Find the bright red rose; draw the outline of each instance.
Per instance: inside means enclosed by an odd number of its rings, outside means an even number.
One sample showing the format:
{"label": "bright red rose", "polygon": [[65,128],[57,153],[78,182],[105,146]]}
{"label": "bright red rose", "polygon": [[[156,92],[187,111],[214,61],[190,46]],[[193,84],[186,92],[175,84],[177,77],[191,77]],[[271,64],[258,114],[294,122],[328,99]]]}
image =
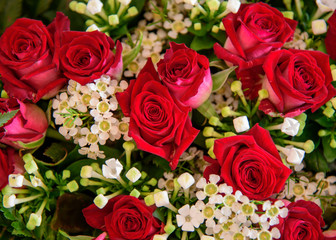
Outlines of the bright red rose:
{"label": "bright red rose", "polygon": [[103,209],[99,209],[95,204],[93,204],[83,210],[84,216],[88,224],[94,228],[100,229],[103,231],[107,231],[110,239],[113,240],[151,240],[155,234],[159,234],[163,225],[158,219],[153,216],[154,208],[146,206],[144,202],[135,197],[127,195],[119,195],[119,196],[112,198]]}
{"label": "bright red rose", "polygon": [[217,57],[235,65],[239,65],[239,70],[247,69],[262,64],[265,58],[269,52],[280,49],[284,43],[290,40],[298,22],[284,17],[280,11],[264,3],[260,3],[248,4],[242,4],[239,10],[236,14],[231,13],[222,20],[228,37],[223,48],[217,42],[214,46],[215,53]]}
{"label": "bright red rose", "polygon": [[100,78],[103,73],[112,77],[119,78],[122,72],[123,63],[122,62],[122,47],[120,42],[118,40],[114,54],[113,52],[115,45],[114,41],[103,33],[98,31],[86,32],[69,31],[67,32],[63,32],[61,39],[61,44],[60,48],[56,50],[59,57],[59,65],[65,76],[84,85],[91,82],[96,79]]}
{"label": "bright red rose", "polygon": [[292,171],[283,164],[278,152],[268,131],[262,128],[257,124],[247,132],[241,135],[223,138],[215,141],[214,152],[216,159],[207,159],[211,164],[204,172],[205,178],[212,174],[217,174],[223,179],[225,183],[233,187],[234,191],[239,190],[245,195],[251,199],[262,200],[271,196],[272,194],[280,192]]}
{"label": "bright red rose", "polygon": [[158,72],[164,84],[175,97],[185,105],[194,108],[199,107],[210,95],[212,88],[212,80],[209,65],[209,60],[204,56],[199,54],[195,51],[185,46],[185,44],[177,44],[173,42],[170,42],[170,47],[166,52],[163,59],[158,62]]}
{"label": "bright red rose", "polygon": [[122,110],[126,117],[130,117],[129,135],[134,139],[139,149],[155,154],[164,158],[169,161],[172,169],[176,168],[180,156],[186,150],[196,137],[199,131],[193,127],[190,119],[188,115],[191,109],[183,105],[172,96],[166,86],[162,85],[158,75],[150,59],[139,74],[137,79],[131,81],[129,86],[126,91],[116,94],[117,99]]}
{"label": "bright red rose", "polygon": [[8,148],[4,149],[0,149],[0,190],[4,188],[8,183],[8,176],[13,173],[18,174],[22,174],[25,172],[24,167],[23,168],[24,163],[22,159],[16,151],[12,148]]}
{"label": "bright red rose", "polygon": [[322,211],[320,207],[311,201],[299,200],[288,205],[288,216],[284,219],[280,218],[280,223],[276,226],[280,231],[281,235],[280,240],[323,240],[324,236],[321,229],[325,224],[322,215]]}
{"label": "bright red rose", "polygon": [[69,30],[69,19],[61,13],[57,13],[55,20],[47,27],[40,21],[23,18],[16,20],[14,24],[8,28],[0,38],[0,71],[1,79],[4,84],[4,88],[10,96],[22,100],[29,99],[36,102],[42,97],[46,99],[55,96],[60,88],[65,84],[67,80],[59,71],[56,65],[53,61],[54,55],[54,37],[59,36],[60,32]]}
{"label": "bright red rose", "polygon": [[25,103],[13,98],[9,99],[0,99],[0,112],[2,113],[11,111],[19,109],[19,110],[14,117],[0,128],[0,142],[6,144],[15,148],[27,148],[25,149],[34,148],[39,146],[43,143],[46,131],[48,127],[48,122],[45,113],[37,105],[30,103]]}
{"label": "bright red rose", "polygon": [[329,55],[331,59],[336,60],[336,50],[335,46],[336,38],[336,13],[335,10],[333,14],[328,20],[329,27],[325,38],[325,43],[327,52]]}
{"label": "bright red rose", "polygon": [[332,77],[330,68],[328,55],[318,51],[292,50],[281,50],[270,53],[267,57],[263,66],[265,76],[262,81],[262,87],[268,90],[269,98],[262,101],[259,109],[268,114],[274,112],[278,112],[287,117],[294,117],[309,109],[315,111],[332,98],[336,93],[336,89],[331,85]]}

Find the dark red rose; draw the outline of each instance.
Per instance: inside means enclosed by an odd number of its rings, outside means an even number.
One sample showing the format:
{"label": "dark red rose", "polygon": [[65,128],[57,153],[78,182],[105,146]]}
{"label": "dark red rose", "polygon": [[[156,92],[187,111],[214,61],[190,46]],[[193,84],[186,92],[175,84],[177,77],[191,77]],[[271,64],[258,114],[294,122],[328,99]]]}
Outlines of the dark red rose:
{"label": "dark red rose", "polygon": [[333,14],[328,20],[329,27],[325,38],[325,43],[327,52],[329,55],[331,59],[336,60],[336,50],[335,46],[336,38],[336,15],[335,10]]}
{"label": "dark red rose", "polygon": [[188,114],[192,108],[184,106],[171,95],[167,87],[161,84],[158,74],[155,69],[150,58],[145,66],[139,74],[137,79],[131,81],[129,87],[123,92],[116,95],[119,104],[125,116],[130,117],[129,135],[134,139],[139,149],[158,155],[169,161],[172,169],[176,168],[180,156],[186,150],[196,137],[199,131],[193,127]]}
{"label": "dark red rose", "polygon": [[229,185],[233,187],[234,191],[239,190],[245,195],[251,199],[262,200],[271,196],[272,194],[280,192],[292,171],[283,164],[278,152],[268,131],[262,128],[257,124],[247,132],[241,135],[223,138],[215,141],[214,152],[217,160],[207,159],[211,164],[204,172],[205,178],[212,174],[217,174]]}
{"label": "dark red rose", "polygon": [[291,203],[287,206],[288,210],[288,216],[284,219],[279,218],[280,222],[276,227],[280,230],[281,235],[280,240],[323,240],[324,236],[321,229],[325,224],[322,215],[322,211],[319,206],[312,202],[303,200],[300,200],[295,202]]}
{"label": "dark red rose", "polygon": [[20,109],[19,110],[14,117],[0,128],[0,142],[8,145],[18,149],[23,148],[29,149],[38,147],[43,143],[46,131],[48,127],[48,123],[47,118],[44,112],[37,105],[30,103],[25,103],[13,98],[9,99],[0,99],[0,112],[2,113],[11,111]]}
{"label": "dark red rose", "polygon": [[158,72],[164,84],[175,97],[185,105],[194,108],[199,107],[204,101],[208,99],[212,89],[212,80],[209,65],[209,60],[204,56],[199,54],[195,51],[185,46],[185,44],[177,44],[173,42],[170,42],[170,48],[166,52],[163,59],[158,62]]}
{"label": "dark red rose", "polygon": [[17,98],[21,100],[29,99],[36,102],[42,97],[46,99],[55,96],[60,88],[66,83],[67,79],[61,74],[53,60],[54,56],[54,37],[60,36],[60,32],[69,30],[69,19],[61,13],[57,13],[57,15],[53,22],[47,27],[40,21],[23,18],[16,20],[14,24],[8,28],[0,38],[0,69],[1,79],[4,84],[4,88],[7,92],[9,96]]}
{"label": "dark red rose", "polygon": [[114,54],[113,52],[115,45],[114,41],[103,33],[98,31],[86,32],[69,31],[67,32],[63,32],[60,47],[57,51],[57,55],[59,56],[59,65],[65,76],[84,85],[91,82],[96,79],[100,78],[103,73],[112,77],[119,78],[122,72],[122,47],[120,42],[118,40]]}
{"label": "dark red rose", "polygon": [[294,33],[297,23],[296,21],[284,17],[280,11],[264,3],[247,4],[242,4],[239,10],[236,14],[231,13],[222,20],[228,37],[223,48],[217,42],[214,46],[215,53],[217,57],[235,65],[239,65],[239,70],[248,69],[258,65],[261,65],[269,52],[280,49],[284,43],[290,40]]}
{"label": "dark red rose", "polygon": [[112,198],[103,209],[99,209],[97,206],[93,204],[83,210],[84,216],[88,224],[94,228],[100,229],[103,231],[107,231],[110,239],[113,240],[130,240],[128,239],[137,240],[151,240],[155,234],[159,234],[163,225],[158,219],[153,216],[154,208],[146,206],[144,202],[132,196],[124,195],[119,195],[119,196]]}
{"label": "dark red rose", "polygon": [[0,149],[0,190],[4,188],[8,183],[8,176],[13,173],[18,174],[22,174],[25,172],[24,167],[23,168],[24,163],[22,159],[16,151],[12,148],[8,148],[4,149]]}
{"label": "dark red rose", "polygon": [[268,114],[274,112],[278,112],[287,117],[294,117],[309,109],[315,111],[332,98],[336,93],[336,89],[331,85],[332,77],[329,62],[329,57],[324,53],[317,51],[293,50],[280,50],[270,53],[267,57],[263,66],[265,76],[262,81],[262,87],[268,90],[269,98],[262,101],[259,109]]}

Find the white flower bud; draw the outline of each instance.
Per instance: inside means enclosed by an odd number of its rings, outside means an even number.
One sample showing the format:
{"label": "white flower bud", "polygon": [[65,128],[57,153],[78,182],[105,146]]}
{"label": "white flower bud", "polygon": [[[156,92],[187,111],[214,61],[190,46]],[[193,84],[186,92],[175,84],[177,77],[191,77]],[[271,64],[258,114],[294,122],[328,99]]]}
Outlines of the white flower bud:
{"label": "white flower bud", "polygon": [[184,0],[184,2],[187,4],[194,5],[199,1],[197,0]]}
{"label": "white flower bud", "polygon": [[36,226],[37,227],[40,226],[42,221],[42,217],[41,216],[36,214],[37,213],[34,213],[30,214],[30,216],[26,226],[28,230],[34,230]]}
{"label": "white flower bud", "polygon": [[292,164],[297,165],[301,163],[305,155],[305,151],[304,150],[293,147],[292,146],[289,150],[289,152],[287,154],[287,162],[291,163]]}
{"label": "white flower bud", "polygon": [[159,234],[161,235],[158,234],[154,235],[153,240],[167,240],[169,235],[165,233],[166,234]]}
{"label": "white flower bud", "polygon": [[170,204],[168,195],[167,191],[161,191],[154,194],[154,201],[157,207],[159,207],[166,206]]}
{"label": "white flower bud", "polygon": [[230,12],[235,13],[237,13],[240,7],[241,3],[239,0],[229,0],[226,7],[229,11],[230,9]]}
{"label": "white flower bud", "polygon": [[86,32],[90,32],[98,30],[99,32],[99,29],[97,25],[95,24],[93,24],[87,28],[86,31]]}
{"label": "white flower bud", "polygon": [[3,206],[6,208],[10,208],[15,206],[15,203],[16,197],[13,193],[12,195],[4,195],[3,198]]}
{"label": "white flower bud", "polygon": [[12,187],[22,187],[23,185],[24,176],[20,174],[11,174],[8,176],[9,186]]}
{"label": "white flower bud", "polygon": [[112,158],[104,162],[106,163],[102,165],[102,172],[104,177],[112,179],[116,179],[120,177],[119,176],[123,168],[122,164],[117,160],[119,159]]}
{"label": "white flower bud", "polygon": [[100,194],[96,197],[95,196],[94,203],[97,207],[101,209],[105,207],[108,202],[108,197],[107,199],[104,195]]}
{"label": "white flower bud", "polygon": [[300,127],[300,123],[296,119],[286,117],[288,118],[284,118],[284,121],[281,127],[281,131],[286,134],[290,136],[295,136],[298,132]]}
{"label": "white flower bud", "polygon": [[201,240],[215,240],[215,238],[210,236],[204,235],[201,237]]}
{"label": "white flower bud", "polygon": [[319,35],[323,34],[327,32],[327,25],[324,19],[320,19],[312,21],[312,30],[314,35]]}
{"label": "white flower bud", "polygon": [[92,174],[93,170],[91,166],[83,166],[81,170],[80,175],[82,178],[91,178],[92,176]]}
{"label": "white flower bud", "polygon": [[130,4],[131,0],[118,0],[121,4],[125,5],[125,6]]}
{"label": "white flower bud", "polygon": [[33,160],[32,160],[28,162],[24,165],[24,167],[29,174],[31,174],[37,171],[38,171],[38,167],[35,161]]}
{"label": "white flower bud", "polygon": [[243,132],[248,130],[249,128],[250,130],[249,122],[247,116],[240,116],[242,117],[235,118],[233,121],[234,127],[237,133]]}
{"label": "white flower bud", "polygon": [[140,179],[141,177],[141,173],[137,168],[133,167],[126,173],[126,175],[125,176],[132,182],[134,183]]}
{"label": "white flower bud", "polygon": [[177,180],[179,184],[180,184],[183,189],[187,189],[191,187],[195,182],[195,180],[192,175],[187,172],[186,172],[182,174],[178,177],[178,179]]}
{"label": "white flower bud", "polygon": [[89,0],[87,4],[87,11],[92,14],[94,15],[95,14],[101,12],[103,5],[103,3],[99,0]]}
{"label": "white flower bud", "polygon": [[35,176],[31,178],[31,182],[34,187],[38,187],[42,186],[42,182],[41,179],[40,179]]}
{"label": "white flower bud", "polygon": [[316,4],[321,12],[323,13],[332,11],[336,9],[336,2],[332,0],[316,0]]}

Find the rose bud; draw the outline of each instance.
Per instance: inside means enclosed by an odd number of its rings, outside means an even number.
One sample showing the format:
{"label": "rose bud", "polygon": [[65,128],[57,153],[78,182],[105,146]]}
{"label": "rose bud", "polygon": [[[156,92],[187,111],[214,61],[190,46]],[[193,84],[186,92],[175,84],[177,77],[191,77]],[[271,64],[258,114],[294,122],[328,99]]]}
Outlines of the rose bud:
{"label": "rose bud", "polygon": [[37,105],[30,103],[24,103],[17,99],[11,98],[9,99],[0,99],[0,112],[7,112],[15,110],[19,110],[12,119],[3,125],[0,129],[0,142],[8,145],[18,149],[22,148],[29,149],[35,148],[39,146],[43,143],[46,131],[48,127],[48,122],[45,113]]}
{"label": "rose bud", "polygon": [[1,79],[4,84],[4,88],[10,97],[14,97],[21,100],[29,99],[36,102],[41,98],[47,99],[56,95],[66,82],[67,80],[61,73],[54,62],[54,47],[58,44],[60,32],[69,30],[70,23],[67,17],[61,13],[57,13],[55,20],[47,27],[40,21],[24,18],[16,20],[14,24],[8,28],[0,38],[0,71]]}
{"label": "rose bud", "polygon": [[199,107],[210,95],[212,88],[212,80],[209,65],[209,60],[204,56],[199,54],[195,51],[185,46],[185,44],[177,44],[173,42],[170,42],[170,48],[166,52],[163,59],[158,62],[158,72],[162,80],[164,85],[166,85],[171,93],[181,102],[185,105],[194,108]]}

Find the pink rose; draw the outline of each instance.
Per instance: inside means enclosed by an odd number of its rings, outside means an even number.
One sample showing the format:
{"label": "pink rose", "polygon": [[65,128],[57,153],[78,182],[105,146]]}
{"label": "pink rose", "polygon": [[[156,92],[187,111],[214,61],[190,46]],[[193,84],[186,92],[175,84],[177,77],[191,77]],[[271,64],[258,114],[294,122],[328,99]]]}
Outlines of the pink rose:
{"label": "pink rose", "polygon": [[195,51],[185,46],[185,44],[177,44],[173,42],[170,42],[170,48],[166,52],[163,59],[158,62],[158,72],[164,84],[175,97],[185,105],[194,108],[199,107],[204,101],[208,99],[212,89],[212,80],[209,65],[209,60],[204,56],[199,54]]}
{"label": "pink rose", "polygon": [[13,98],[9,99],[0,99],[0,112],[7,112],[19,109],[15,116],[8,122],[1,127],[0,128],[0,142],[6,144],[15,148],[34,148],[42,144],[44,140],[45,134],[48,127],[48,122],[45,113],[37,105],[30,103],[25,103]]}
{"label": "pink rose", "polygon": [[85,32],[69,31],[63,33],[61,37],[61,43],[60,47],[56,49],[56,52],[59,57],[59,65],[65,76],[84,85],[91,82],[99,78],[104,74],[108,75],[112,77],[119,78],[122,72],[123,63],[122,62],[122,47],[120,42],[118,40],[114,54],[113,52],[115,45],[114,41],[104,33],[98,31],[90,32]]}
{"label": "pink rose", "polygon": [[321,228],[325,225],[324,221],[322,217],[322,211],[319,206],[312,202],[303,200],[300,200],[295,202],[291,203],[287,206],[288,210],[288,216],[284,219],[280,218],[280,223],[276,226],[279,230],[281,234],[280,240],[299,240],[323,240],[324,238]]}
{"label": "pink rose", "polygon": [[190,145],[196,137],[199,131],[193,127],[189,115],[191,108],[183,105],[173,97],[166,86],[162,85],[158,75],[150,59],[139,74],[137,80],[131,80],[128,88],[123,92],[115,94],[122,110],[125,116],[130,117],[129,135],[134,139],[139,149],[158,155],[170,162],[171,169],[175,169],[182,154]]}
{"label": "pink rose", "polygon": [[0,38],[0,71],[1,79],[4,84],[4,88],[10,96],[22,100],[29,99],[36,102],[42,97],[46,99],[55,96],[60,88],[65,84],[67,80],[60,72],[54,62],[54,37],[58,38],[60,32],[69,30],[69,19],[61,13],[57,13],[55,20],[47,27],[40,21],[23,18],[16,20],[14,24],[8,28]]}
{"label": "pink rose", "polygon": [[290,40],[298,22],[284,17],[280,11],[264,3],[260,3],[248,4],[242,4],[239,10],[236,14],[231,13],[222,20],[228,37],[223,48],[217,42],[214,46],[214,50],[217,57],[235,65],[239,65],[239,70],[248,69],[262,64],[265,58],[269,52],[280,49],[284,43]]}
{"label": "pink rose", "polygon": [[268,114],[274,112],[278,112],[287,117],[294,117],[309,109],[315,111],[336,95],[336,89],[331,85],[332,77],[329,62],[329,57],[324,53],[317,51],[293,50],[279,50],[269,54],[263,65],[265,76],[262,81],[262,87],[268,90],[269,98],[262,101],[259,109]]}

